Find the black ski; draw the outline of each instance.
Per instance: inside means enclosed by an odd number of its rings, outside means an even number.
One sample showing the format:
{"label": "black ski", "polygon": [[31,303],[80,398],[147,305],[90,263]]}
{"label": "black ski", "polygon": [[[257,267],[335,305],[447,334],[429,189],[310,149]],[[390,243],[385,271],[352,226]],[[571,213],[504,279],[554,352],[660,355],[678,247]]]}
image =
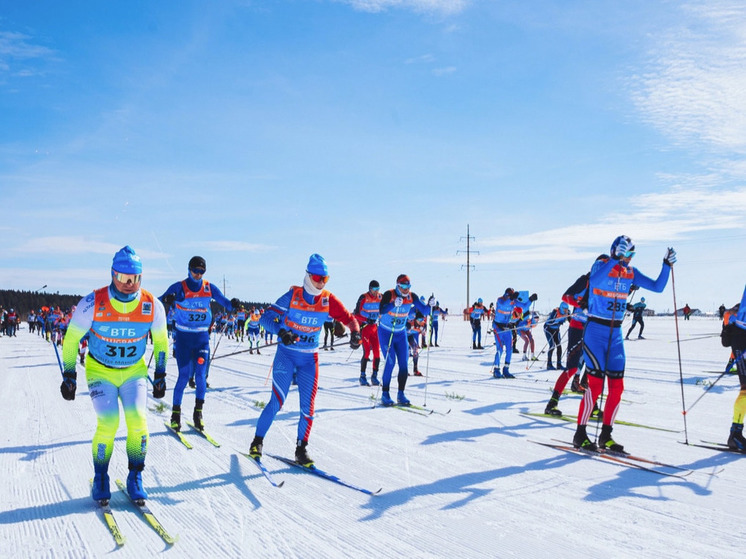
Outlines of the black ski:
{"label": "black ski", "polygon": [[379,494],[383,488],[380,488],[374,491],[349,483],[337,477],[318,468],[314,465],[309,467],[304,466],[294,460],[277,455],[269,454],[269,456],[286,464],[303,470],[322,478],[357,491],[373,496]]}

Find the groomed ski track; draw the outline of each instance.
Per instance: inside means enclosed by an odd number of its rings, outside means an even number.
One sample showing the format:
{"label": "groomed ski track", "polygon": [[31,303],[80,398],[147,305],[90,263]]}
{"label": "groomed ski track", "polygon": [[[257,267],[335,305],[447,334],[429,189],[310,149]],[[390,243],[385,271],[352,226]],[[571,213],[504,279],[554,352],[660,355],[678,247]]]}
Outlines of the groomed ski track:
{"label": "groomed ski track", "polygon": [[[663,477],[630,468],[617,468],[525,442],[529,439],[569,439],[575,426],[520,417],[519,412],[542,412],[558,372],[544,370],[540,360],[527,372],[516,354],[511,369],[517,379],[493,379],[488,376],[495,349],[470,350],[471,328],[456,315],[444,324],[439,348],[430,348],[426,403],[424,377],[410,377],[407,394],[414,404],[451,413],[422,416],[371,406],[377,388],[358,386],[360,352],[340,343],[335,352],[320,352],[320,382],[309,452],[321,469],[364,487],[384,487],[374,498],[289,468],[268,458],[264,462],[284,487],[275,488],[234,449],[248,449],[260,411],[255,402],[267,402],[270,388],[266,381],[275,348],[256,356],[246,353],[213,361],[204,412],[206,430],[222,444],[218,449],[188,427],[182,431],[194,448],[186,449],[162,424],[168,419],[177,364],[168,362],[168,389],[161,412],[148,411],[151,441],[143,479],[152,511],[179,541],[169,548],[114,486],[113,478],[126,479],[125,428],[122,416],[111,466],[113,511],[126,543],[118,550],[89,494],[91,447],[95,418],[80,365],[77,400],[66,403],[59,394],[60,374],[52,346],[22,328],[16,338],[0,338],[3,385],[4,428],[0,445],[0,467],[9,474],[0,477],[0,557],[94,557],[141,558],[154,556],[189,557],[331,558],[364,557],[608,557],[645,556],[698,558],[735,556],[742,545],[741,488],[746,470],[746,457],[682,445],[684,434],[618,426],[613,434],[630,452],[707,473],[722,469],[718,476],[692,474],[685,479]],[[624,400],[617,418],[683,431],[673,318],[646,318],[645,343],[627,344],[628,370]],[[727,375],[687,415],[689,440],[725,440],[738,387],[736,376]],[[713,375],[703,371],[722,369],[728,356],[716,337],[682,343],[685,396],[689,405],[700,395]],[[296,438],[298,398],[294,387],[265,441],[265,452],[291,456]],[[695,319],[679,324],[682,337],[688,338],[717,329],[717,319]],[[559,407],[568,413],[577,414],[578,394],[563,395]],[[187,387],[182,410],[185,420],[191,417],[195,392]],[[217,355],[249,347],[223,338]],[[420,371],[425,372],[426,348],[420,356]],[[536,331],[537,353],[545,340]],[[491,342],[484,323],[482,344]]]}

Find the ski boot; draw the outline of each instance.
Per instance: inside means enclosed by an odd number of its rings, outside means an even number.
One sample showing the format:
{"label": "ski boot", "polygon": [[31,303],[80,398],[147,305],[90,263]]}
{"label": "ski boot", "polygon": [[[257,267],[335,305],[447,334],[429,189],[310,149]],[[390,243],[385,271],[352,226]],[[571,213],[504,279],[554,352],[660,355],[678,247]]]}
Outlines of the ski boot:
{"label": "ski boot", "polygon": [[585,425],[578,425],[576,432],[573,439],[573,446],[578,449],[581,449],[593,452],[597,452],[599,447],[588,438]]}
{"label": "ski boot", "polygon": [[552,395],[544,411],[544,415],[560,416],[563,414],[557,407],[560,394],[555,390]]}
{"label": "ski boot", "polygon": [[359,377],[359,382],[361,386],[370,386],[370,385],[366,377],[366,376],[365,372],[361,372],[360,379]]}
{"label": "ski boot", "polygon": [[110,480],[108,473],[108,465],[101,467],[94,465],[95,472],[91,492],[91,497],[96,501],[108,501],[111,499]]}
{"label": "ski boot", "polygon": [[141,504],[149,497],[142,485],[142,472],[144,468],[144,464],[136,465],[129,463],[129,473],[126,484],[128,493],[131,499],[136,502]]}
{"label": "ski boot", "polygon": [[263,437],[255,436],[250,446],[249,452],[249,456],[258,462],[261,459],[262,455],[263,441]]}
{"label": "ski boot", "polygon": [[419,370],[415,369],[413,373],[414,376],[417,376],[422,377],[423,375]]}
{"label": "ski boot", "polygon": [[179,432],[181,428],[180,418],[181,412],[181,405],[174,405],[172,409],[172,413],[170,423],[170,428],[175,431]]}
{"label": "ski boot", "polygon": [[381,398],[381,402],[382,406],[387,407],[393,406],[394,402],[391,398],[388,390],[386,390],[382,392]]}
{"label": "ski boot", "polygon": [[598,446],[602,449],[608,451],[619,453],[624,453],[624,450],[623,446],[615,442],[611,437],[612,425],[603,425],[601,431],[598,441]]}
{"label": "ski boot", "polygon": [[603,411],[599,408],[597,403],[594,403],[594,407],[591,413],[591,418],[598,421],[598,422],[602,422],[603,420]]}
{"label": "ski boot", "polygon": [[504,378],[511,379],[516,377],[510,373],[509,370],[509,366],[505,365],[502,370],[502,377]]}
{"label": "ski boot", "polygon": [[370,383],[370,384],[374,386],[378,386],[381,384],[380,383],[377,376],[378,371],[374,370],[371,376]]}
{"label": "ski boot", "polygon": [[314,466],[314,462],[312,458],[308,455],[307,450],[307,446],[308,442],[299,440],[298,439],[295,451],[295,461],[300,465],[307,468],[310,468]]}
{"label": "ski boot", "polygon": [[547,370],[555,370],[555,368],[552,362],[551,361],[547,363]]}
{"label": "ski boot", "polygon": [[403,390],[399,390],[397,396],[397,405],[402,406],[410,406],[411,404],[410,400],[406,397],[404,392]]}
{"label": "ski boot", "polygon": [[191,377],[188,382],[189,387],[193,389],[197,388],[196,387],[194,377]]}
{"label": "ski boot", "polygon": [[727,444],[730,449],[735,450],[741,452],[746,452],[746,440],[743,436],[743,424],[733,423],[731,429],[730,435],[728,439]]}
{"label": "ski boot", "polygon": [[573,378],[571,385],[571,391],[575,393],[579,393],[581,394],[585,392],[585,387],[582,386],[580,382],[580,378],[578,374],[576,374]]}
{"label": "ski boot", "polygon": [[202,411],[204,403],[204,400],[200,399],[195,399],[195,408],[193,414],[194,425],[197,430],[203,431],[204,427],[202,420]]}

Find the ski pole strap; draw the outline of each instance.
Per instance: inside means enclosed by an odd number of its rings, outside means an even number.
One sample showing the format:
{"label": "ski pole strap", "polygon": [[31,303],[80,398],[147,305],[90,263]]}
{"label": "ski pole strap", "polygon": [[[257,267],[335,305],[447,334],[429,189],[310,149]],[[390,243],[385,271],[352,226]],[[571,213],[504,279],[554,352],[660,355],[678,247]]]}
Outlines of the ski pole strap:
{"label": "ski pole strap", "polygon": [[619,320],[613,320],[605,319],[593,316],[589,316],[587,321],[600,324],[612,328],[621,328],[623,322]]}

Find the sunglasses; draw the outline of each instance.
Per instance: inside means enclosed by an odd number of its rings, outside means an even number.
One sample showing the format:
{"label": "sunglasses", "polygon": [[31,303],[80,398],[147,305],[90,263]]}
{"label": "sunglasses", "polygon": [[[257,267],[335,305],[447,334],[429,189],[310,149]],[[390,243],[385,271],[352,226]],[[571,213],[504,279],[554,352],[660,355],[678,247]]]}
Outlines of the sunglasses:
{"label": "sunglasses", "polygon": [[206,269],[204,268],[192,268],[191,271],[193,273],[196,275],[203,275],[206,271]]}
{"label": "sunglasses", "polygon": [[324,283],[324,284],[328,281],[329,277],[328,275],[313,274],[309,274],[310,279],[315,282],[318,283]]}
{"label": "sunglasses", "polygon": [[624,253],[623,257],[628,258],[632,258],[635,254],[636,252],[633,250],[631,250]]}
{"label": "sunglasses", "polygon": [[370,291],[374,291],[375,292],[379,291],[380,288],[378,287],[372,287],[371,286]]}
{"label": "sunglasses", "polygon": [[411,289],[410,288],[410,284],[408,283],[398,283],[397,285],[400,289],[405,290]]}
{"label": "sunglasses", "polygon": [[128,283],[135,284],[140,283],[141,279],[141,274],[127,274],[123,273],[115,272],[113,277],[119,282],[125,284],[130,284]]}

